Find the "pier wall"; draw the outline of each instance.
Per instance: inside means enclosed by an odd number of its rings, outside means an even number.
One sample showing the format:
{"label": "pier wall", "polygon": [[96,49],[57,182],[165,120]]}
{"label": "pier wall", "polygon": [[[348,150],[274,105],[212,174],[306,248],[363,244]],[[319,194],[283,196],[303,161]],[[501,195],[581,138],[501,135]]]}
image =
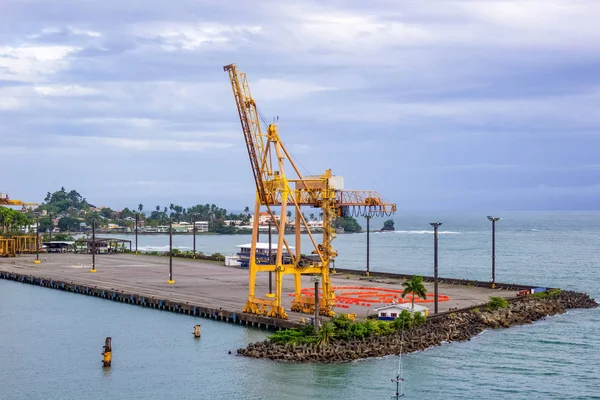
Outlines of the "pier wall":
{"label": "pier wall", "polygon": [[305,325],[294,322],[251,314],[225,310],[221,308],[209,307],[168,300],[153,296],[149,297],[120,290],[110,289],[98,286],[83,285],[76,283],[37,277],[30,275],[16,273],[0,270],[0,279],[9,280],[62,291],[76,293],[118,302],[187,315],[205,318],[251,327],[269,330],[275,330],[301,327]]}
{"label": "pier wall", "polygon": [[[491,287],[491,282],[487,281],[481,281],[468,279],[450,278],[438,277],[438,282],[442,284],[458,285],[467,286],[489,288]],[[512,283],[503,283],[495,282],[495,289],[511,291],[516,291],[526,289],[532,289],[540,287],[539,285],[527,285]],[[411,279],[414,274],[407,274],[383,272],[375,272],[371,271],[369,277],[364,277],[361,279],[378,278],[405,279]],[[344,269],[336,268],[336,273],[341,274],[364,275],[364,271],[360,271],[351,269]],[[423,277],[423,282],[434,282],[434,276],[426,276],[418,275]],[[549,291],[555,288],[547,288]]]}

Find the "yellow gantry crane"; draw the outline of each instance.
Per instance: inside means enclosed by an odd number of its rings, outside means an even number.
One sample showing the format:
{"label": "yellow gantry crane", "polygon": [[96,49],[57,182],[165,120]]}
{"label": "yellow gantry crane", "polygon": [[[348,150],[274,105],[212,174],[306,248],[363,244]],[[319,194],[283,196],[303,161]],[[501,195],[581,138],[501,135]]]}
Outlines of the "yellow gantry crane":
{"label": "yellow gantry crane", "polygon": [[[330,169],[320,176],[302,176],[279,137],[277,123],[268,124],[261,116],[254,100],[251,95],[246,74],[238,71],[234,63],[223,67],[229,76],[246,144],[257,189],[254,213],[249,269],[249,297],[243,312],[287,319],[287,314],[282,304],[282,284],[284,275],[293,273],[295,285],[295,301],[290,309],[301,312],[314,312],[314,298],[301,295],[301,275],[320,275],[323,293],[318,305],[321,314],[332,316],[336,298],[330,280],[330,264],[337,256],[330,242],[335,238],[334,218],[350,215],[390,215],[396,211],[396,204],[385,202],[375,191],[343,191],[343,176],[333,176]],[[261,205],[265,207],[278,232],[275,258],[265,264],[256,262],[256,253]],[[301,210],[301,206],[320,208],[323,215],[322,241],[317,243]],[[255,290],[256,278],[258,272],[275,272],[275,293],[269,293],[263,298],[257,297]],[[288,207],[295,209],[295,248],[291,247],[284,236]],[[303,227],[312,243],[311,256],[301,256],[300,233]],[[285,170],[286,159],[292,167],[293,177],[287,177]],[[280,208],[279,219],[275,218],[275,209]],[[267,127],[263,132],[260,121]]]}
{"label": "yellow gantry crane", "polygon": [[0,206],[14,206],[33,207],[37,207],[38,205],[37,203],[29,202],[24,202],[20,200],[11,200],[7,194],[1,193],[0,194]]}

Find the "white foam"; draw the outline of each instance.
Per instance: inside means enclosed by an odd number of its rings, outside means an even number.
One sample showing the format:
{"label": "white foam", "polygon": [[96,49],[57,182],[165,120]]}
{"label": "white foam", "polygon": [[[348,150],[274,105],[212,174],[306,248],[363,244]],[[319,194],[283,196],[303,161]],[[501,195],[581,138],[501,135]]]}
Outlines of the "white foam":
{"label": "white foam", "polygon": [[[395,233],[402,234],[421,234],[419,235],[426,234],[434,234],[433,230],[397,230],[393,232]],[[451,231],[438,231],[438,234],[461,234],[461,232]]]}

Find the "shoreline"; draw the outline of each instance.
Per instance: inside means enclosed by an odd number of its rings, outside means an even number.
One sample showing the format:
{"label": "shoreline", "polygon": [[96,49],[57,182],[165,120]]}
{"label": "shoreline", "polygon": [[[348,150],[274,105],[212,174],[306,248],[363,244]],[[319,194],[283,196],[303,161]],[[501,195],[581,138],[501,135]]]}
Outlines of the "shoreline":
{"label": "shoreline", "polygon": [[342,341],[334,341],[327,345],[305,344],[279,344],[267,340],[250,344],[246,347],[238,349],[237,354],[248,357],[290,362],[340,363],[369,358],[410,353],[457,341],[468,341],[486,330],[504,328],[529,324],[549,316],[562,314],[571,309],[586,309],[595,308],[599,306],[588,294],[571,291],[563,291],[556,295],[541,299],[529,296],[513,299],[507,308],[501,308],[494,311],[481,311],[477,309],[453,312],[430,317],[424,325],[390,334]]}

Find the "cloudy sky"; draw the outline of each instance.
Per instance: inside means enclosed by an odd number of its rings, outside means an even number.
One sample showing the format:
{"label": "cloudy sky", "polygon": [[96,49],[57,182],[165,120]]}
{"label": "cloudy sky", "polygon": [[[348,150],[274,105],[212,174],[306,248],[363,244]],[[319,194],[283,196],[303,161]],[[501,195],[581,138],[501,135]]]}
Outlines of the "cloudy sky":
{"label": "cloudy sky", "polygon": [[14,198],[41,202],[46,192],[61,188],[76,189],[94,204],[119,208],[138,205],[216,203],[231,209],[241,209],[254,201],[254,184],[228,77],[221,67],[232,62],[247,73],[255,100],[267,118],[279,117],[280,134],[304,173],[318,174],[328,168],[345,177],[346,189],[374,189],[403,209],[597,209],[600,202],[600,134],[600,2],[595,0],[534,1],[458,0],[283,1],[117,0],[90,1],[0,0],[0,156],[4,165],[0,189]]}

